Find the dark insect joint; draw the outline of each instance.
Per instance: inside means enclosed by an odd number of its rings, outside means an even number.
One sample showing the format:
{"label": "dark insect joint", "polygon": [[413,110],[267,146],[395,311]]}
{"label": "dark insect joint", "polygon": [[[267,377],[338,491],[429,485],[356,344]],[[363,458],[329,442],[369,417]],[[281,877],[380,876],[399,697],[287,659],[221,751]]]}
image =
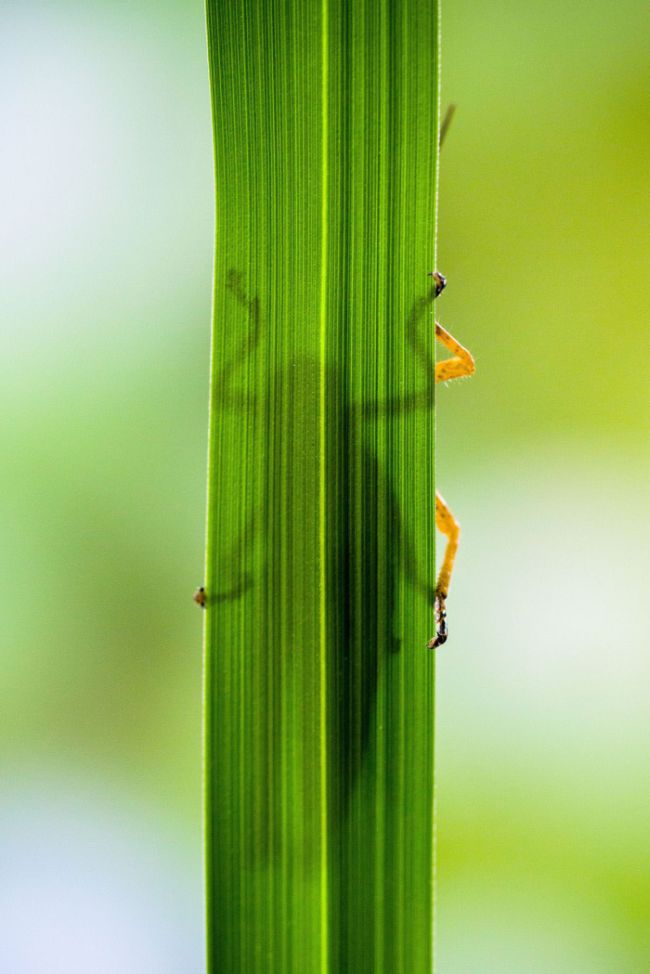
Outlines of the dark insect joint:
{"label": "dark insect joint", "polygon": [[429,276],[433,278],[435,286],[435,297],[438,297],[447,285],[447,281],[445,276],[438,271],[429,272]]}

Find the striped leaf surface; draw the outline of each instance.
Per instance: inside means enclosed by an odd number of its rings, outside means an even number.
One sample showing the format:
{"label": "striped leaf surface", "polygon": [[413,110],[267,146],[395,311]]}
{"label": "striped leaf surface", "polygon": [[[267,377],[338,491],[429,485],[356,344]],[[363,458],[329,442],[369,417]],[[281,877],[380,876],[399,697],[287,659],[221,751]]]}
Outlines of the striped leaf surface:
{"label": "striped leaf surface", "polygon": [[434,527],[433,294],[427,272],[434,267],[437,167],[438,11],[434,0],[207,0],[215,144],[216,219],[205,636],[206,848],[209,970],[229,974],[345,974],[423,974],[432,970],[434,655],[425,646],[433,631]]}

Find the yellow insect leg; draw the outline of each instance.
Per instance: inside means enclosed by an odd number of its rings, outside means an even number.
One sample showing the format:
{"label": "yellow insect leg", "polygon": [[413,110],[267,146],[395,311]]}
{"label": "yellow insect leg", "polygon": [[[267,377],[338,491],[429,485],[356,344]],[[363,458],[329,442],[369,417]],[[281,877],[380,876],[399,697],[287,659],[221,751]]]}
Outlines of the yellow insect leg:
{"label": "yellow insect leg", "polygon": [[443,326],[436,322],[435,326],[437,339],[452,353],[452,357],[436,363],[435,370],[435,383],[442,382],[455,378],[472,375],[475,371],[475,364],[471,353],[454,338]]}
{"label": "yellow insect leg", "polygon": [[442,565],[439,572],[436,588],[436,595],[446,599],[448,592],[455,559],[458,547],[460,535],[460,525],[439,493],[436,492],[436,528],[448,538]]}
{"label": "yellow insect leg", "polygon": [[435,594],[436,636],[428,642],[428,648],[435,648],[446,642],[448,635],[446,621],[446,601],[460,536],[460,526],[440,494],[436,492],[436,528],[448,538],[442,565],[438,575]]}

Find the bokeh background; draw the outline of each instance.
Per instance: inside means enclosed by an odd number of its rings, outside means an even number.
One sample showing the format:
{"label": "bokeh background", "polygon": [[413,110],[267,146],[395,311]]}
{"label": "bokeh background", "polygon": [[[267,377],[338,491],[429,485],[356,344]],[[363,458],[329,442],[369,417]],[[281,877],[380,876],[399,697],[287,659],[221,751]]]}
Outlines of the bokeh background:
{"label": "bokeh background", "polygon": [[[650,969],[650,882],[648,742],[649,361],[650,9],[645,1],[449,2],[443,10],[443,98],[459,107],[443,153],[439,264],[450,284],[438,307],[440,318],[476,354],[477,376],[439,390],[439,485],[462,521],[464,535],[449,606],[452,639],[438,657],[438,974],[640,974]],[[0,363],[2,606],[1,648],[0,970],[9,974],[199,974],[203,970],[200,726],[200,614],[189,598],[202,573],[213,197],[209,98],[202,3],[192,0],[53,2],[6,0],[0,9],[0,298],[3,352]]]}

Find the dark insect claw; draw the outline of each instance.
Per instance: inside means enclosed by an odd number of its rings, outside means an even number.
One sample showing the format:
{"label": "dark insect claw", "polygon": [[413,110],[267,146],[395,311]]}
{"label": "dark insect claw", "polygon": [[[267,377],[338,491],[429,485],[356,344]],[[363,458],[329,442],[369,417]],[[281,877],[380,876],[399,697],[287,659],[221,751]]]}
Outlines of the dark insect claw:
{"label": "dark insect claw", "polygon": [[436,631],[436,636],[427,643],[427,648],[434,649],[442,645],[447,641],[448,635],[446,620],[445,596],[441,594],[437,594],[435,598]]}

